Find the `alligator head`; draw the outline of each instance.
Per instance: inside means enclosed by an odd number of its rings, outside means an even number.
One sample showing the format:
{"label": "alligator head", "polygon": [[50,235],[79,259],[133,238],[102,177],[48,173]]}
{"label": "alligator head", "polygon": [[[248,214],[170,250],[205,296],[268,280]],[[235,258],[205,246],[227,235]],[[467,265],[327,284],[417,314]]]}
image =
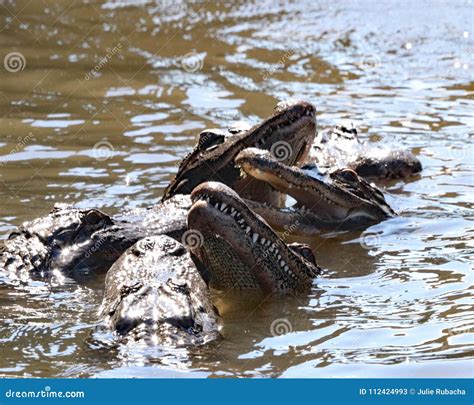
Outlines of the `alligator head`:
{"label": "alligator head", "polygon": [[312,104],[301,101],[278,104],[275,112],[272,116],[261,123],[245,131],[238,131],[234,135],[227,137],[213,131],[202,132],[197,146],[182,162],[175,177],[164,192],[163,201],[176,194],[189,194],[198,185],[206,181],[219,181],[229,186],[244,189],[246,184],[235,185],[240,176],[239,170],[234,166],[234,160],[237,154],[245,148],[253,146],[269,150],[273,147],[278,152],[284,155],[282,161],[291,165],[303,163],[308,154],[316,132],[315,108]]}
{"label": "alligator head", "polygon": [[409,151],[390,147],[390,145],[382,146],[361,141],[358,136],[356,128],[349,128],[339,125],[319,134],[314,144],[310,159],[314,161],[319,167],[347,168],[351,168],[359,175],[367,179],[380,180],[402,178],[416,174],[422,170],[422,166],[420,161],[414,154]]}
{"label": "alligator head", "polygon": [[22,224],[17,231],[11,233],[0,249],[0,267],[7,271],[12,281],[28,281],[30,277],[42,277],[49,274],[63,258],[70,258],[72,251],[71,247],[78,247],[88,244],[92,235],[108,228],[113,225],[112,219],[106,214],[99,210],[94,209],[84,210],[77,209],[67,204],[57,204],[49,215]]}
{"label": "alligator head", "polygon": [[296,204],[288,208],[279,208],[256,202],[248,201],[248,205],[256,212],[266,219],[269,224],[280,230],[292,228],[294,234],[304,235],[317,233],[322,230],[347,230],[363,228],[395,215],[394,211],[389,206],[380,190],[360,177],[351,169],[338,169],[332,172],[322,173],[313,165],[307,165],[300,168],[288,166],[278,161],[269,153],[259,149],[249,148],[244,150],[237,156],[236,163],[247,174],[257,179],[267,182],[280,192],[291,196],[296,200]]}
{"label": "alligator head", "polygon": [[310,248],[303,244],[287,245],[259,215],[255,214],[233,190],[221,183],[208,182],[200,185],[193,190],[191,198],[194,202],[188,214],[188,241],[184,237],[184,242],[200,260],[206,269],[204,277],[214,288],[224,290],[254,290],[268,292],[287,292],[307,290],[311,287],[313,280],[320,272]]}
{"label": "alligator head", "polygon": [[421,171],[422,169],[422,164],[416,156],[407,150],[396,149],[392,150],[388,149],[370,149],[366,154],[360,156],[348,166],[352,168],[361,176],[368,179],[393,179],[409,177]]}
{"label": "alligator head", "polygon": [[193,344],[202,344],[218,337],[218,315],[211,301],[209,289],[201,277],[188,252],[181,244],[167,236],[159,235],[141,239],[122,254],[109,270],[106,276],[104,298],[99,313],[120,338],[144,341],[153,344],[179,346]]}
{"label": "alligator head", "polygon": [[27,282],[33,279],[47,278],[53,274],[66,276],[73,279],[85,281],[95,274],[105,273],[124,251],[140,239],[150,235],[165,234],[176,239],[181,239],[182,234],[186,229],[186,216],[191,203],[190,196],[179,195],[153,207],[132,209],[112,217],[97,209],[78,209],[66,204],[59,204],[47,215],[25,223],[12,233],[0,246],[0,272],[5,269],[5,282]]}

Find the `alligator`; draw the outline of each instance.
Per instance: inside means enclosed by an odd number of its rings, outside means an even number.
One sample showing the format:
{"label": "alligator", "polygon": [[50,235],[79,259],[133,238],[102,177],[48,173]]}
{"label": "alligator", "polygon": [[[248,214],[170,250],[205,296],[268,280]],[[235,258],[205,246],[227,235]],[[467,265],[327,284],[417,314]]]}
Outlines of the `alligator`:
{"label": "alligator", "polygon": [[186,216],[191,203],[189,196],[178,195],[161,204],[148,208],[138,208],[125,211],[115,216],[111,216],[97,209],[78,209],[66,204],[56,204],[48,215],[25,223],[9,235],[0,248],[0,274],[5,282],[19,283],[27,283],[31,280],[45,280],[54,275],[64,276],[77,280],[84,280],[100,273],[105,273],[123,252],[143,237],[151,235],[164,234],[179,240],[186,230]]}
{"label": "alligator", "polygon": [[407,150],[393,149],[386,147],[381,147],[373,146],[367,142],[363,142],[359,139],[356,128],[349,128],[340,125],[318,134],[310,153],[308,163],[314,163],[321,169],[349,168],[355,171],[358,175],[371,180],[378,180],[404,178],[420,172],[423,169],[421,163],[417,157]]}
{"label": "alligator", "polygon": [[59,269],[61,274],[77,280],[92,274],[105,272],[116,259],[129,247],[143,237],[158,234],[166,234],[179,240],[186,228],[186,214],[191,204],[190,198],[185,196],[191,192],[195,185],[216,177],[232,185],[248,198],[254,197],[258,201],[269,201],[279,206],[278,199],[282,197],[270,187],[257,181],[247,184],[241,179],[239,170],[233,166],[233,159],[239,151],[248,145],[270,148],[280,142],[289,147],[285,161],[292,165],[306,159],[311,144],[316,134],[315,109],[313,105],[302,101],[280,102],[274,114],[262,123],[252,128],[236,127],[227,131],[205,131],[200,135],[198,145],[183,161],[177,175],[165,192],[162,203],[153,208],[128,211],[112,217],[99,210],[79,210],[63,204],[57,205],[49,215],[23,224],[19,229],[11,234],[0,249],[0,277],[6,272],[10,280],[23,281],[38,277],[43,280]]}
{"label": "alligator", "polygon": [[287,245],[259,216],[252,212],[236,192],[221,183],[207,181],[194,189],[190,197],[193,203],[188,215],[188,235],[182,240],[189,242],[184,245],[167,236],[161,235],[144,237],[126,250],[111,267],[106,275],[104,296],[99,315],[121,340],[134,341],[143,341],[156,345],[186,346],[203,344],[219,337],[219,318],[217,309],[213,306],[209,287],[235,291],[285,294],[308,290],[321,270],[316,263],[314,253],[308,245],[295,243]]}
{"label": "alligator", "polygon": [[[55,275],[72,278],[77,281],[83,281],[105,272],[133,245],[144,238],[159,235],[167,235],[179,241],[193,251],[203,277],[216,288],[247,290],[274,290],[284,292],[308,289],[319,269],[309,247],[302,244],[286,244],[262,219],[251,211],[235,191],[221,183],[207,182],[197,187],[191,195],[178,195],[150,209],[137,208],[112,217],[97,209],[81,210],[65,205],[57,205],[49,215],[24,224],[6,240],[0,255],[0,264],[11,281],[26,283],[32,279],[43,280]],[[227,210],[217,213],[213,207],[203,211],[207,203],[201,201],[204,192],[214,203],[234,207],[229,216],[239,220],[239,229],[220,225],[216,221],[220,215],[225,217]],[[204,246],[193,250],[193,231],[204,237]],[[226,277],[221,275],[225,273],[226,258],[231,256],[235,260]],[[257,266],[245,267],[243,263],[257,263]],[[211,227],[217,232],[214,236],[210,234]],[[234,282],[222,282],[227,277]]]}
{"label": "alligator", "polygon": [[246,179],[241,179],[239,169],[234,166],[234,159],[241,150],[251,146],[272,151],[283,162],[290,165],[301,164],[306,160],[312,143],[316,134],[316,109],[312,104],[302,101],[289,100],[277,104],[273,115],[259,124],[249,129],[238,128],[230,131],[208,130],[201,133],[198,144],[191,153],[183,159],[174,178],[164,192],[163,201],[177,194],[190,194],[197,185],[206,181],[217,181],[225,184],[237,191],[239,195],[259,201],[270,201],[277,204],[281,194],[274,193],[270,187],[263,183],[254,181],[250,185]]}
{"label": "alligator", "polygon": [[188,214],[188,231],[195,234],[194,242],[189,248],[202,264],[204,269],[203,278],[214,288],[227,291],[254,291],[268,293],[289,293],[307,291],[311,286],[315,277],[319,275],[321,270],[310,247],[304,244],[287,244],[259,215],[255,214],[235,191],[221,183],[207,182],[196,187],[191,194],[193,204]]}
{"label": "alligator", "polygon": [[247,201],[248,206],[255,212],[262,216],[271,226],[278,230],[283,231],[288,230],[291,226],[293,235],[311,235],[322,231],[333,230],[352,230],[364,228],[396,215],[386,201],[382,193],[375,185],[371,185],[353,170],[349,168],[338,169],[324,172],[314,165],[306,165],[300,168],[288,166],[279,161],[267,151],[254,148],[246,148],[236,157],[235,163],[249,176],[268,183],[277,190],[294,198],[296,202],[293,206],[281,208],[253,201]]}
{"label": "alligator", "polygon": [[218,313],[211,300],[210,290],[200,275],[188,251],[182,244],[167,236],[159,235],[143,238],[126,250],[107,272],[104,296],[99,315],[105,322],[108,328],[112,329],[120,341],[143,341],[149,344],[165,346],[201,345],[219,337],[219,320]]}
{"label": "alligator", "polygon": [[126,249],[145,236],[166,234],[179,240],[186,228],[186,215],[191,203],[189,195],[195,185],[216,177],[239,189],[248,198],[254,197],[258,201],[267,201],[279,206],[278,199],[282,197],[270,187],[257,181],[247,184],[241,179],[239,170],[233,166],[233,159],[239,151],[248,145],[270,148],[280,142],[289,147],[285,161],[292,165],[306,159],[311,144],[316,134],[315,109],[313,105],[302,101],[280,102],[274,114],[262,123],[252,128],[237,127],[225,132],[205,131],[200,134],[198,145],[183,161],[174,181],[168,187],[161,204],[151,208],[128,211],[112,217],[99,210],[79,210],[66,205],[57,205],[49,215],[24,224],[16,231],[11,234],[0,249],[0,278],[6,270],[8,280],[21,282],[36,278],[43,279],[59,272],[76,280],[98,273],[104,273]]}

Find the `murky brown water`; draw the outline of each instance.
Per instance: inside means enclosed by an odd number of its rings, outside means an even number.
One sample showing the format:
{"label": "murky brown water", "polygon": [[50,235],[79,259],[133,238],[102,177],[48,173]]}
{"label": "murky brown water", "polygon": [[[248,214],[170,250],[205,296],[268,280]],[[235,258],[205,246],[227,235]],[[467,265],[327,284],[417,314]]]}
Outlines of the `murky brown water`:
{"label": "murky brown water", "polygon": [[385,186],[388,201],[401,215],[369,229],[363,234],[344,234],[335,239],[313,239],[320,263],[327,268],[311,295],[235,308],[228,303],[224,316],[224,340],[203,348],[172,350],[105,346],[107,339],[94,333],[102,285],[53,287],[38,282],[22,291],[0,286],[0,374],[11,376],[281,376],[288,377],[369,376],[472,376],[474,351],[473,262],[474,253],[473,232],[474,42],[474,4],[471,0],[452,2],[281,2],[233,2],[228,4],[131,1],[4,1],[0,2],[0,55],[3,61],[11,52],[19,52],[19,65],[0,65],[0,230],[2,237],[21,222],[46,214],[55,202],[70,202],[82,207],[100,207],[112,213],[122,208],[155,204],[184,154],[190,150],[201,128],[225,126],[243,118],[254,123],[268,115],[277,101],[290,96],[311,100],[317,105],[319,129],[338,123],[355,123],[369,139],[408,148],[420,156],[425,171],[409,182],[394,181]]}

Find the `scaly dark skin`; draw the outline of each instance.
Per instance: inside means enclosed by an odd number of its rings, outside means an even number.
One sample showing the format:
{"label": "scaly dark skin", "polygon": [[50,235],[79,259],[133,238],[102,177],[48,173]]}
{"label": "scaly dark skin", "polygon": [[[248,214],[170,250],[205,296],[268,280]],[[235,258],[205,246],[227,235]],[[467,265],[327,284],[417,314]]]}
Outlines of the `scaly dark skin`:
{"label": "scaly dark skin", "polygon": [[422,167],[421,163],[417,157],[409,151],[397,149],[392,149],[388,147],[377,147],[359,140],[357,132],[355,128],[347,128],[343,126],[336,126],[328,131],[319,134],[314,144],[310,154],[309,162],[315,162],[319,168],[349,168],[355,171],[359,175],[365,178],[373,181],[389,179],[405,178],[413,175],[421,171]]}
{"label": "scaly dark skin", "polygon": [[192,251],[199,259],[206,270],[205,279],[209,281],[211,287],[222,290],[255,291],[269,293],[293,293],[310,289],[314,279],[320,272],[311,249],[303,244],[287,245],[260,216],[256,215],[237,194],[237,193],[221,183],[207,182],[195,188],[191,196],[193,203],[188,215],[188,232],[194,232],[197,236]]}
{"label": "scaly dark skin", "polygon": [[[256,144],[265,147],[271,147],[275,141],[285,140],[291,147],[292,152],[288,157],[288,162],[299,162],[305,159],[315,134],[315,108],[306,102],[297,102],[290,105],[284,103],[279,105],[276,113],[262,124],[248,130],[237,128],[225,132],[216,130],[205,131],[201,134],[198,146],[183,162],[175,182],[170,185],[164,204],[148,209],[133,210],[111,217],[98,210],[77,210],[70,207],[53,210],[50,215],[25,224],[18,231],[13,233],[0,249],[0,281],[6,280],[25,282],[35,278],[45,279],[56,270],[77,280],[92,274],[105,272],[124,251],[139,239],[149,235],[164,234],[180,239],[185,229],[186,216],[190,203],[189,196],[177,195],[170,202],[170,194],[186,193],[185,188],[212,178],[213,172],[228,180],[247,197],[257,196],[257,201],[269,201],[276,204],[281,195],[266,185],[254,180],[250,185],[239,179],[239,170],[233,166],[233,158],[244,146]],[[185,200],[176,204],[177,199]]]}
{"label": "scaly dark skin", "polygon": [[264,218],[272,226],[276,229],[282,231],[292,227],[294,235],[310,235],[329,230],[351,230],[364,228],[396,215],[389,205],[380,190],[366,181],[355,173],[352,169],[339,169],[325,174],[318,171],[315,166],[306,166],[302,168],[290,167],[278,161],[268,152],[253,148],[248,148],[240,153],[236,159],[236,164],[247,174],[259,180],[267,182],[280,192],[292,196],[296,201],[296,205],[283,209],[247,200],[249,207]]}
{"label": "scaly dark skin", "polygon": [[99,314],[122,341],[145,341],[153,345],[184,346],[203,344],[219,337],[217,311],[212,304],[208,285],[218,288],[259,292],[292,293],[309,289],[320,270],[316,264],[314,254],[308,246],[303,244],[286,245],[271,229],[268,225],[250,210],[235,192],[222,183],[202,183],[192,193],[193,204],[188,214],[188,230],[183,239],[188,248],[166,236],[154,236],[143,238],[126,250],[112,266],[106,276],[104,297]]}
{"label": "scaly dark skin", "polygon": [[186,229],[186,216],[191,203],[189,196],[177,196],[170,200],[149,209],[133,209],[112,217],[97,209],[81,210],[65,205],[57,205],[49,215],[23,224],[5,240],[0,248],[0,274],[4,282],[27,283],[33,279],[48,279],[57,269],[61,275],[78,280],[85,280],[95,274],[105,273],[113,263],[123,252],[140,239],[149,235],[166,234],[179,240]]}
{"label": "scaly dark skin", "polygon": [[278,103],[275,114],[261,123],[245,131],[238,132],[232,136],[227,137],[222,134],[216,134],[210,131],[201,135],[198,145],[182,162],[175,177],[165,191],[163,201],[177,194],[190,194],[196,186],[206,181],[219,181],[236,190],[240,195],[260,201],[278,198],[264,193],[271,188],[255,183],[249,186],[246,181],[239,181],[240,177],[239,171],[234,165],[234,159],[241,150],[253,146],[264,149],[269,150],[278,142],[285,142],[288,152],[284,162],[291,165],[301,164],[305,161],[316,133],[316,111],[314,106],[305,101]]}
{"label": "scaly dark skin", "polygon": [[105,321],[108,327],[112,329],[120,340],[135,341],[144,341],[152,345],[171,346],[175,347],[204,344],[219,337],[218,326],[218,314],[212,303],[208,287],[201,277],[188,252],[183,245],[165,235],[147,237],[140,240],[124,252],[109,270],[106,277],[104,297],[99,314]]}

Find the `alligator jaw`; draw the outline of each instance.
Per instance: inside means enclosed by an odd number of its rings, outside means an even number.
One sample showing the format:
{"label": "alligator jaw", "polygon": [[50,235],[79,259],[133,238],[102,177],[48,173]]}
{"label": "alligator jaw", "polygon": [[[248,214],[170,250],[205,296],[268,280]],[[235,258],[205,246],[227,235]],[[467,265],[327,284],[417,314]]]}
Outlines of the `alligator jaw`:
{"label": "alligator jaw", "polygon": [[343,230],[362,228],[373,224],[394,215],[393,210],[389,207],[380,191],[366,182],[350,169],[339,170],[331,173],[325,174],[288,166],[276,160],[269,152],[253,148],[249,148],[242,151],[236,158],[236,163],[247,174],[259,180],[270,183],[275,189],[296,199],[297,203],[292,207],[282,209],[257,202],[249,202],[249,206],[256,212],[263,216],[270,224],[280,230],[285,229],[298,219],[299,226],[295,230],[294,234],[307,234],[316,233],[320,230],[338,229]]}
{"label": "alligator jaw", "polygon": [[199,186],[192,192],[193,205],[188,215],[188,228],[200,233],[201,243],[192,250],[203,262],[211,274],[211,286],[219,289],[248,290],[261,290],[265,292],[285,292],[307,290],[312,284],[312,280],[320,271],[319,267],[305,259],[288,247],[278,235],[257,215],[251,211],[235,192],[222,184],[209,182]]}
{"label": "alligator jaw", "polygon": [[280,109],[268,119],[246,131],[233,136],[224,142],[192,154],[182,162],[174,179],[165,191],[163,198],[165,200],[176,194],[190,194],[194,187],[206,181],[219,181],[234,188],[234,183],[239,180],[239,172],[234,165],[234,160],[237,154],[243,149],[251,146],[269,150],[274,147],[278,146],[277,142],[282,142],[284,147],[290,152],[286,154],[284,161],[289,164],[301,164],[308,154],[316,133],[316,109],[311,103],[299,101]]}

